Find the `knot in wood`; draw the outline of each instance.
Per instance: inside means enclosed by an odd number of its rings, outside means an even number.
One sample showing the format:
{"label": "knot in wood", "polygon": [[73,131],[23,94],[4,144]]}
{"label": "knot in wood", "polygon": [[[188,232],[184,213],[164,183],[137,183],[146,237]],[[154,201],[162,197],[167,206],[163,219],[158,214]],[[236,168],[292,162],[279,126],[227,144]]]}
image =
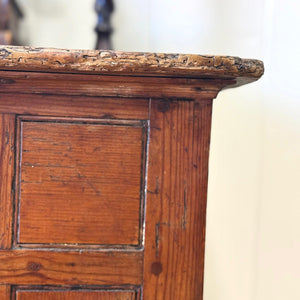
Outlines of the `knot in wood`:
{"label": "knot in wood", "polygon": [[27,266],[27,270],[32,271],[34,271],[35,272],[40,270],[42,266],[40,263],[32,262],[28,262]]}
{"label": "knot in wood", "polygon": [[151,266],[151,273],[152,273],[157,276],[162,272],[162,264],[159,262],[154,262]]}

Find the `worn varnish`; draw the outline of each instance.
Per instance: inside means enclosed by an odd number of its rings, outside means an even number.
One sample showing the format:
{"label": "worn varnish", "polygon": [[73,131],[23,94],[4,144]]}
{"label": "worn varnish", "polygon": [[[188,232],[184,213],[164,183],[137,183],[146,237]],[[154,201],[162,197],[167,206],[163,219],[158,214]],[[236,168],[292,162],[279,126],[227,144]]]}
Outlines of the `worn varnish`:
{"label": "worn varnish", "polygon": [[0,267],[0,299],[7,300],[61,299],[108,300],[203,300],[203,284],[208,164],[212,103],[220,90],[257,80],[263,74],[263,64],[259,61],[233,57],[100,51],[63,50],[21,47],[0,47]]}
{"label": "worn varnish", "polygon": [[145,76],[167,76],[201,78],[204,76],[210,76],[223,78],[235,78],[238,84],[257,80],[263,73],[263,64],[261,61],[227,56],[215,56],[187,54],[142,53],[98,50],[93,51],[86,50],[49,49],[37,48],[8,46],[0,48],[0,69],[25,70],[63,72],[83,72],[97,74],[122,74],[134,76],[140,75]]}

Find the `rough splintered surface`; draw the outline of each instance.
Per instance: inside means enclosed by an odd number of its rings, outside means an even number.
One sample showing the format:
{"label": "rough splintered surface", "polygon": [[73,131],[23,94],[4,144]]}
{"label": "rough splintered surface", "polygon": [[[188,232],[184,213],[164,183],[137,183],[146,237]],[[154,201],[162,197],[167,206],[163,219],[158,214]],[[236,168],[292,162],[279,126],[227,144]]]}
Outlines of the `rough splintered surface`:
{"label": "rough splintered surface", "polygon": [[33,71],[54,72],[88,73],[99,74],[133,75],[144,76],[182,77],[199,78],[239,78],[240,84],[255,81],[263,75],[264,69],[263,64],[260,60],[246,59],[242,59],[238,57],[222,56],[214,56],[187,54],[136,53],[130,52],[91,50],[77,50],[55,49],[7,46],[0,46],[0,69],[5,70],[29,70]]}

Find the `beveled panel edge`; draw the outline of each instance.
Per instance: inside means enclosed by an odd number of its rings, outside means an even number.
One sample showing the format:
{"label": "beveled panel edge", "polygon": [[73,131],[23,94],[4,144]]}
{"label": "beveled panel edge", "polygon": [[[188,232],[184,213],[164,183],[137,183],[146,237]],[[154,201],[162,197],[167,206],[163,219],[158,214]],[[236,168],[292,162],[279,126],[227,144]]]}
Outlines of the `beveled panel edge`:
{"label": "beveled panel edge", "polygon": [[232,56],[219,56],[188,54],[170,54],[156,53],[130,52],[95,50],[78,50],[47,48],[39,48],[12,46],[0,46],[0,70],[7,70],[37,71],[48,72],[77,73],[105,74],[139,76],[185,77],[196,78],[238,78],[238,86],[258,79],[264,74],[264,67],[261,61],[253,59],[244,59]]}
{"label": "beveled panel edge", "polygon": [[81,124],[104,125],[126,126],[131,127],[138,127],[142,128],[148,125],[148,124],[147,120],[131,120],[115,119],[93,118],[70,117],[50,116],[27,115],[17,115],[16,118],[17,121],[26,122],[33,122],[50,123],[52,122],[56,124],[59,123]]}
{"label": "beveled panel edge", "polygon": [[12,293],[16,293],[18,291],[73,291],[95,291],[116,292],[134,292],[137,294],[141,288],[141,286],[139,285],[13,285],[11,286],[12,292]]}
{"label": "beveled panel edge", "polygon": [[[14,158],[15,162],[14,175],[14,197],[13,201],[14,208],[14,212],[12,224],[12,245],[11,249],[18,250],[22,249],[43,250],[77,251],[82,251],[82,250],[107,252],[114,251],[139,251],[137,252],[144,250],[145,212],[146,186],[146,170],[147,164],[149,136],[149,120],[133,120],[85,118],[69,117],[40,116],[32,115],[14,115],[16,132],[15,133],[15,153]],[[139,241],[137,245],[123,244],[90,244],[52,243],[44,244],[40,243],[36,244],[24,243],[19,243],[18,241],[20,201],[21,175],[20,169],[21,155],[21,148],[22,131],[21,126],[22,122],[42,122],[46,123],[51,121],[56,123],[87,124],[112,125],[134,127],[138,127],[142,129],[141,171],[140,198],[140,206],[139,237]]]}
{"label": "beveled panel edge", "polygon": [[50,290],[48,291],[55,290],[61,290],[63,291],[71,289],[82,290],[87,290],[108,291],[135,291],[141,288],[141,286],[139,285],[12,285],[12,289],[15,290]]}

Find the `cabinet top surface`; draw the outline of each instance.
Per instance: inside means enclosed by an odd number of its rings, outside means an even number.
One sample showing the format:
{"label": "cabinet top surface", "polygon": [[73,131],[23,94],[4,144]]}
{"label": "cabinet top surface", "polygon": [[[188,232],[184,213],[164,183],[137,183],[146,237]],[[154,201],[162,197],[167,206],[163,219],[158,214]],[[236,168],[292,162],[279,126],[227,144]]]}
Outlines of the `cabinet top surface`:
{"label": "cabinet top surface", "polygon": [[205,78],[234,78],[238,81],[236,85],[240,85],[254,81],[258,79],[263,75],[264,67],[261,61],[253,59],[242,59],[238,57],[224,56],[216,56],[189,54],[173,54],[130,52],[95,50],[77,50],[46,48],[40,48],[9,46],[0,46],[0,70],[49,72],[72,73],[82,73],[108,75],[114,75],[168,77]]}

